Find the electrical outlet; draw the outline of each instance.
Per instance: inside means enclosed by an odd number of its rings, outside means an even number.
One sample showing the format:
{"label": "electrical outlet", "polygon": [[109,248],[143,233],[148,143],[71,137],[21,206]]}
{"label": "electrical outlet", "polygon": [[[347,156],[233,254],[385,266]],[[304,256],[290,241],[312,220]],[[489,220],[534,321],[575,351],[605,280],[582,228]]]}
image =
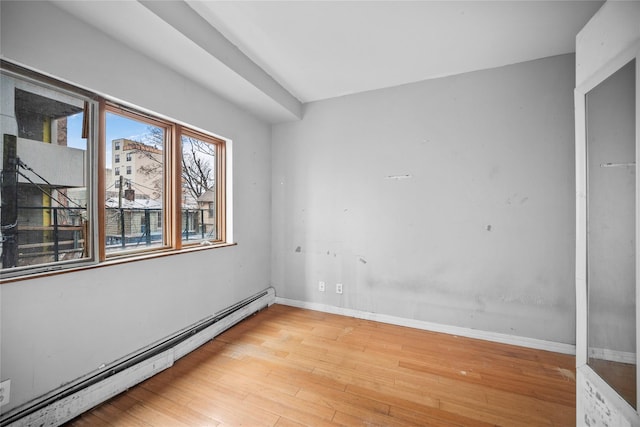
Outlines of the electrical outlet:
{"label": "electrical outlet", "polygon": [[321,292],[325,292],[325,282],[323,281],[319,281],[318,286],[318,290]]}
{"label": "electrical outlet", "polygon": [[7,405],[10,401],[10,379],[9,379],[0,383],[0,406]]}
{"label": "electrical outlet", "polygon": [[343,285],[341,283],[337,283],[336,286],[336,293],[338,294],[342,294],[343,292]]}

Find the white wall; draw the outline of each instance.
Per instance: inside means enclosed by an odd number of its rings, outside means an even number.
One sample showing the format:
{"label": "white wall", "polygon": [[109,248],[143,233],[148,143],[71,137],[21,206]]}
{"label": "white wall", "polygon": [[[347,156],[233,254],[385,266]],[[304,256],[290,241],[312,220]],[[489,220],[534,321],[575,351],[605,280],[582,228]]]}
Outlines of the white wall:
{"label": "white wall", "polygon": [[[303,121],[273,126],[273,216],[272,283],[280,297],[444,324],[571,344],[575,343],[574,248],[575,231],[573,117],[574,55],[567,55],[307,104]],[[317,292],[319,279],[328,283],[326,293]],[[344,295],[335,294],[335,282],[344,284]]]}
{"label": "white wall", "polygon": [[0,379],[11,379],[11,404],[2,408],[4,412],[26,402],[172,333],[269,286],[271,221],[270,202],[270,129],[268,125],[252,117],[199,86],[84,24],[49,3],[3,1],[1,5],[1,48],[2,56],[58,77],[210,131],[233,140],[234,200],[234,235],[237,246],[130,263],[0,285],[1,333]]}

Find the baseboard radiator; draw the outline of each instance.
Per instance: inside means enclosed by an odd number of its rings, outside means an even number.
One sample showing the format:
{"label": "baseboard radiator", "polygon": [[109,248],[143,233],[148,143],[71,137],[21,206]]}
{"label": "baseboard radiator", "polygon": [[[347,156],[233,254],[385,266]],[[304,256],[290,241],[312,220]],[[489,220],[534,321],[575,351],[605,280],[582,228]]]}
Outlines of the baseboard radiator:
{"label": "baseboard radiator", "polygon": [[2,415],[0,419],[0,427],[18,427],[35,426],[39,427],[58,426],[68,421],[129,388],[172,366],[175,361],[209,341],[232,326],[275,302],[275,292],[273,288],[269,288],[264,291],[252,296],[229,307],[136,353],[105,367],[98,372],[88,376]]}

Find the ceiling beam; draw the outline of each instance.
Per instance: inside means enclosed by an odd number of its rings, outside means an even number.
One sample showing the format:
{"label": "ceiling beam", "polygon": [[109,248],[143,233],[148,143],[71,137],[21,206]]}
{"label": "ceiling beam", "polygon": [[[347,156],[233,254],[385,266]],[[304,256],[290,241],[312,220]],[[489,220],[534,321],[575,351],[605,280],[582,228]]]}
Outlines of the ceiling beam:
{"label": "ceiling beam", "polygon": [[188,38],[218,60],[285,109],[298,118],[302,117],[302,103],[297,99],[227,39],[215,28],[186,3],[182,0],[171,1],[138,0],[141,4],[161,19]]}

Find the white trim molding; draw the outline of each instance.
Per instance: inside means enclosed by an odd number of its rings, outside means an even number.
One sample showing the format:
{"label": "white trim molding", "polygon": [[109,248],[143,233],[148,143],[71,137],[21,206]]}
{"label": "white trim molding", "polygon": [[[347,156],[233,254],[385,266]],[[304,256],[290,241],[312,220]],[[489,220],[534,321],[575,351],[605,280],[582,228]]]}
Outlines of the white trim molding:
{"label": "white trim molding", "polygon": [[575,345],[499,333],[441,324],[383,314],[368,312],[323,304],[289,299],[276,296],[275,303],[333,314],[341,315],[384,323],[459,336],[536,349],[571,355],[577,354]]}
{"label": "white trim molding", "polygon": [[636,364],[636,354],[632,352],[627,352],[614,350],[603,348],[589,348],[589,358],[593,358],[608,361],[620,363],[631,364]]}

